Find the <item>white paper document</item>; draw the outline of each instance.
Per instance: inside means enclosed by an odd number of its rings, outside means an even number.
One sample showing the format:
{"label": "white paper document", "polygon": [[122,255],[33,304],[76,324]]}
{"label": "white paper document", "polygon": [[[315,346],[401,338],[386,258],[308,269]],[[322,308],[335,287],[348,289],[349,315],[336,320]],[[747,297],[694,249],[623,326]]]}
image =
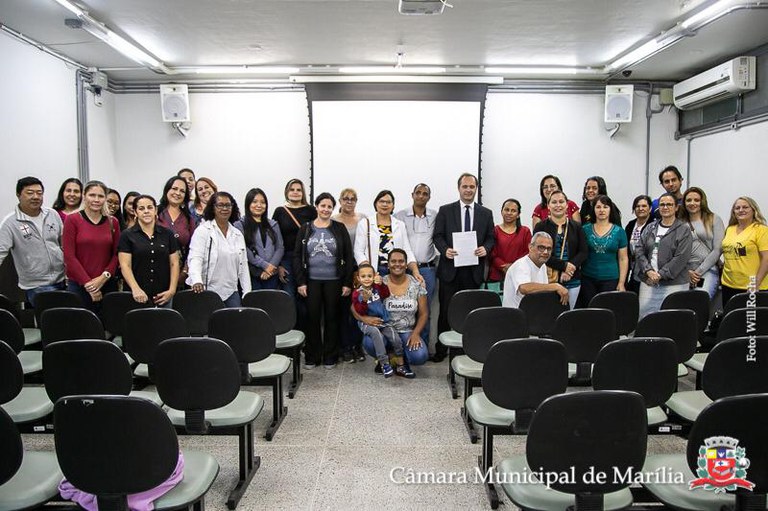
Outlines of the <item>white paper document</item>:
{"label": "white paper document", "polygon": [[453,248],[457,253],[453,260],[455,268],[461,267],[477,265],[479,261],[477,256],[474,253],[477,248],[477,237],[475,231],[469,231],[465,232],[454,232],[452,237],[453,243]]}

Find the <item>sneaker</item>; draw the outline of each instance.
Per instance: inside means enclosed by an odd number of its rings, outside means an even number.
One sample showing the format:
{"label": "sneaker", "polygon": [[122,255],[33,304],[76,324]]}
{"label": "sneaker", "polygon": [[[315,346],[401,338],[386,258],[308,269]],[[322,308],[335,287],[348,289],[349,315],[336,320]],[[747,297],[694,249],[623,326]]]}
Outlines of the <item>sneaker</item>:
{"label": "sneaker", "polygon": [[343,362],[348,363],[355,363],[356,361],[355,355],[350,351],[342,353],[342,358]]}
{"label": "sneaker", "polygon": [[305,362],[304,366],[303,366],[305,370],[311,370],[315,368],[316,366],[316,364],[308,362]]}
{"label": "sneaker", "polygon": [[412,379],[416,376],[415,374],[408,365],[398,365],[395,371],[397,375],[408,379]]}
{"label": "sneaker", "polygon": [[366,360],[366,356],[362,347],[362,346],[358,345],[353,348],[354,352],[354,357],[355,357],[357,361],[362,362]]}
{"label": "sneaker", "polygon": [[382,374],[383,374],[385,378],[389,378],[394,375],[394,370],[390,364],[385,363],[381,365]]}
{"label": "sneaker", "polygon": [[336,365],[336,363],[327,363],[323,365],[326,370],[331,370],[335,369]]}
{"label": "sneaker", "polygon": [[382,374],[382,368],[380,362],[377,362],[374,368],[374,372],[377,374]]}

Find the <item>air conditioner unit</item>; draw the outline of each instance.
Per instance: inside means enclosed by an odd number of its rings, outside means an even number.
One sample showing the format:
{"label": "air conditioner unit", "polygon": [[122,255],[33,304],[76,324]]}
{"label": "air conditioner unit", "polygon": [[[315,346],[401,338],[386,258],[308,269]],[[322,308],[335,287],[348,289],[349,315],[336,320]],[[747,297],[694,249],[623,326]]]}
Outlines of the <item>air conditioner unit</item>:
{"label": "air conditioner unit", "polygon": [[746,91],[756,90],[756,56],[742,56],[731,60],[679,83],[673,86],[673,100],[676,107],[681,110],[688,110],[700,107],[730,97],[738,95]]}
{"label": "air conditioner unit", "polygon": [[398,10],[400,14],[409,15],[432,15],[441,14],[445,7],[445,2],[441,0],[399,0]]}

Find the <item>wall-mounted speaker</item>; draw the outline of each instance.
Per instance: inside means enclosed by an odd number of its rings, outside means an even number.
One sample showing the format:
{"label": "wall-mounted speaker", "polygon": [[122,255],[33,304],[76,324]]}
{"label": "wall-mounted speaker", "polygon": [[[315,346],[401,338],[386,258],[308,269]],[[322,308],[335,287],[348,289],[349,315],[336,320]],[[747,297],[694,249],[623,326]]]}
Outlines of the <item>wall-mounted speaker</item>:
{"label": "wall-mounted speaker", "polygon": [[604,121],[607,123],[628,123],[632,121],[633,93],[634,85],[606,85],[605,100]]}
{"label": "wall-mounted speaker", "polygon": [[162,116],[164,122],[190,122],[188,87],[186,84],[160,84],[160,93]]}

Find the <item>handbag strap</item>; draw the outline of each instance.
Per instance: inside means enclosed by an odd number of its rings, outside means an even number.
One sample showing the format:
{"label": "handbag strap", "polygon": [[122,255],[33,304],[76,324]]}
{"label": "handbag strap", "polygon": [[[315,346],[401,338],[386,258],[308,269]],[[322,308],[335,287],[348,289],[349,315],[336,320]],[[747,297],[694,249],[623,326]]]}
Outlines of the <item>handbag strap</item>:
{"label": "handbag strap", "polygon": [[565,223],[565,230],[563,236],[561,247],[561,250],[559,259],[561,259],[562,260],[564,253],[565,246],[567,242],[568,229],[570,221],[568,218]]}
{"label": "handbag strap", "polygon": [[301,226],[300,222],[297,219],[288,207],[283,206],[283,208],[290,217],[292,220],[296,225],[296,226],[300,228]]}
{"label": "handbag strap", "polygon": [[372,264],[371,258],[370,243],[370,221],[368,217],[366,215],[365,220],[366,218],[367,228],[367,233],[366,237],[367,241],[366,246],[366,250],[368,253],[368,262]]}

